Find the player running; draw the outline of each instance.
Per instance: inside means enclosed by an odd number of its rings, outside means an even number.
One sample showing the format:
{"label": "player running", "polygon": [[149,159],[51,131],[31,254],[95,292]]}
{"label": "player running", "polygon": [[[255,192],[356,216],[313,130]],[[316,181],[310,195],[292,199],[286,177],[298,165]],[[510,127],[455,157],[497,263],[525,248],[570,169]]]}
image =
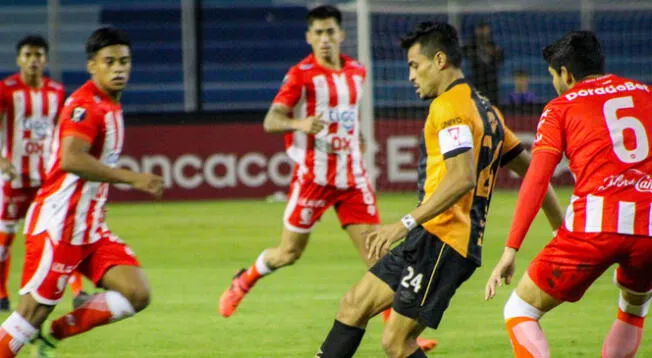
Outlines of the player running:
{"label": "player running", "polygon": [[[376,229],[380,220],[374,191],[369,182],[363,160],[361,145],[362,137],[359,124],[359,109],[366,72],[364,65],[341,53],[341,45],[344,40],[344,32],[341,27],[342,13],[334,6],[318,6],[307,13],[307,24],[306,41],[312,46],[312,54],[290,69],[264,121],[264,127],[268,133],[284,133],[287,153],[295,163],[294,173],[289,192],[289,199],[284,216],[284,225],[280,245],[264,250],[250,267],[237,272],[230,286],[221,296],[219,310],[225,318],[233,314],[242,300],[260,278],[297,261],[305,250],[312,228],[326,210],[331,207],[335,208],[342,227],[348,234],[368,266],[376,260],[368,257],[364,244],[365,235]],[[421,339],[424,349],[431,349],[436,345],[436,341]]]}
{"label": "player running", "polygon": [[[396,241],[406,237],[403,242],[379,260],[343,298],[334,324],[316,357],[341,358],[352,357],[361,341],[370,318],[391,306],[392,311],[381,342],[389,357],[427,357],[415,340],[426,327],[437,328],[457,288],[470,277],[481,262],[481,250],[488,209],[499,166],[504,164],[521,176],[528,170],[529,156],[513,133],[505,126],[501,113],[467,83],[460,68],[462,55],[456,30],[449,24],[425,22],[418,25],[415,32],[408,34],[402,41],[402,47],[407,50],[409,80],[413,83],[420,98],[432,100],[420,144],[419,175],[419,206],[394,224],[386,225],[366,238],[371,257],[381,257]],[[550,187],[544,209],[553,227],[558,227],[562,220],[561,209]]]}
{"label": "player running", "polygon": [[538,322],[544,314],[564,302],[576,302],[599,276],[614,263],[618,264],[614,279],[620,290],[617,317],[604,342],[601,357],[634,357],[642,339],[644,321],[652,300],[652,162],[649,137],[652,133],[652,94],[649,86],[632,80],[604,73],[604,59],[598,39],[588,30],[569,33],[542,51],[554,86],[559,95],[546,106],[539,122],[533,150],[532,170],[528,171],[520,191],[514,219],[504,253],[491,275],[486,287],[486,299],[492,298],[503,279],[509,283],[515,270],[515,256],[535,216],[554,170],[564,154],[568,157],[576,182],[573,195],[564,222],[552,240],[532,262],[504,307],[504,317],[516,357],[550,357],[549,346]]}
{"label": "player running", "polygon": [[[0,172],[2,172],[2,189],[0,193],[0,310],[9,312],[10,308],[7,286],[10,271],[11,245],[15,239],[17,222],[25,217],[27,210],[44,178],[48,151],[55,123],[63,105],[65,96],[63,85],[44,76],[49,46],[41,36],[27,36],[19,41],[16,47],[19,72],[8,77],[0,82],[0,108],[2,153],[0,157]],[[71,285],[76,303],[88,297],[82,290],[82,280],[80,274],[76,273],[71,276]]]}
{"label": "player running", "polygon": [[[35,347],[37,357],[52,357],[58,341],[133,315],[148,306],[150,294],[148,284],[136,258],[130,248],[107,228],[104,213],[110,183],[124,183],[157,197],[162,195],[162,178],[155,175],[116,168],[124,140],[124,128],[120,98],[129,78],[131,67],[131,47],[127,35],[122,31],[110,28],[101,28],[92,34],[86,44],[88,59],[87,68],[92,78],[71,95],[64,105],[54,137],[45,180],[27,214],[26,229],[26,249],[20,302],[16,311],[3,322],[0,331],[0,358],[15,357],[24,344],[38,336]],[[106,291],[94,295],[80,307],[46,325],[42,325],[61,298],[68,277],[76,269]]]}

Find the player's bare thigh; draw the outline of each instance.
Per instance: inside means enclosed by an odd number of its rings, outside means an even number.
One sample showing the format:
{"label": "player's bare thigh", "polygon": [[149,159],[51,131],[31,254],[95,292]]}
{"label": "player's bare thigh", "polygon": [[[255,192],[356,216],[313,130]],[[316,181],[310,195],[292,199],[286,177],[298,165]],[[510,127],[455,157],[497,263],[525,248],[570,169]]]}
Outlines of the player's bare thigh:
{"label": "player's bare thigh", "polygon": [[365,240],[368,234],[378,229],[378,225],[374,224],[353,224],[345,226],[344,228],[353,242],[361,257],[366,263],[369,268],[377,261],[377,259],[368,257],[368,251],[365,244]]}
{"label": "player's bare thigh", "polygon": [[551,296],[540,288],[535,283],[526,272],[518,283],[515,291],[520,298],[541,311],[548,312],[563,302],[560,301]]}
{"label": "player's bare thigh", "polygon": [[340,301],[340,308],[336,319],[347,325],[362,328],[366,327],[368,320],[391,306],[395,292],[382,280],[370,272],[366,272],[362,279],[349,290]]}
{"label": "player's bare thigh", "polygon": [[301,256],[305,250],[309,239],[310,233],[300,233],[284,227],[281,236],[281,241],[277,247],[266,250],[265,256],[265,260],[269,267],[273,269],[279,268],[296,262]]}

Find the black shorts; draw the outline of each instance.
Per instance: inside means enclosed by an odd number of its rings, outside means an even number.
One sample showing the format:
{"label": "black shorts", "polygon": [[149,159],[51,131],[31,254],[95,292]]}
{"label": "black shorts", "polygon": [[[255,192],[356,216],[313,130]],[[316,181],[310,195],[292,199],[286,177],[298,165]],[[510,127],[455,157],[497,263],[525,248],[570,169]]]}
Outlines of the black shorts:
{"label": "black shorts", "polygon": [[395,292],[392,308],[397,312],[413,319],[426,326],[436,329],[457,288],[470,277],[477,267],[472,261],[465,258],[434,235],[419,226],[409,232],[406,239],[380,260],[369,271],[388,284]]}

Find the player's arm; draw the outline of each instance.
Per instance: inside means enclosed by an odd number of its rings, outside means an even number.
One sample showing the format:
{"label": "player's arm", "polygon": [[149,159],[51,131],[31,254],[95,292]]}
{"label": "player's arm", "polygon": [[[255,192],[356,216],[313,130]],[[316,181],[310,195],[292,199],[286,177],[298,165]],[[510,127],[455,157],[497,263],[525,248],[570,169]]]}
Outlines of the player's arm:
{"label": "player's arm", "polygon": [[398,222],[386,226],[368,236],[366,240],[366,245],[369,252],[369,257],[379,258],[387,252],[393,243],[406,236],[408,231],[430,220],[448,209],[476,186],[476,172],[474,164],[471,129],[465,125],[458,126],[460,139],[451,140],[446,138],[448,131],[444,130],[440,131],[440,148],[443,155],[446,168],[446,173],[431,196],[418,207],[406,215]]}
{"label": "player's arm", "polygon": [[273,103],[267,113],[264,120],[264,128],[267,133],[283,133],[289,131],[301,131],[305,133],[312,134],[317,133],[323,129],[326,123],[321,120],[321,114],[316,116],[311,116],[304,119],[295,119],[290,117],[291,108],[284,104],[278,103]]}
{"label": "player's arm", "polygon": [[148,173],[141,173],[119,168],[113,168],[104,164],[98,160],[89,153],[91,144],[86,140],[74,135],[67,135],[62,139],[61,150],[61,170],[74,174],[86,180],[99,182],[116,183],[122,183],[130,185],[135,189],[148,193],[158,198],[162,195],[163,187],[163,182],[161,177]]}
{"label": "player's arm", "polygon": [[[564,218],[562,209],[558,199],[552,186],[549,184],[543,200],[543,210],[553,230],[557,230],[561,225]],[[531,157],[528,151],[522,150],[519,154],[509,161],[506,165],[507,167],[521,177],[525,177],[529,167],[539,168],[531,165]]]}
{"label": "player's arm", "polygon": [[497,287],[502,285],[503,281],[509,284],[515,271],[515,261],[516,255],[527,233],[549,190],[550,182],[556,167],[560,161],[565,147],[561,129],[561,121],[552,110],[546,109],[543,114],[538,125],[536,138],[533,149],[532,159],[520,189],[514,216],[504,252],[491,274],[485,289],[485,300],[493,298]]}

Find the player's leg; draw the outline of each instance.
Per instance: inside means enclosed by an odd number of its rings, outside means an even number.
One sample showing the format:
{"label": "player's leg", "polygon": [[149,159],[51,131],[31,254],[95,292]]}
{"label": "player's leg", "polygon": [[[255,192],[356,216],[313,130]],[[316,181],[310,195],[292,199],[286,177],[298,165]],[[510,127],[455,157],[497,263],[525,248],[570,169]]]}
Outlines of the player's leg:
{"label": "player's leg", "polygon": [[[57,245],[52,242],[46,233],[39,235],[27,235],[25,244],[26,250],[21,289],[20,288],[21,299],[16,311],[3,323],[0,332],[0,357],[13,357],[23,345],[36,337],[39,329],[63,294],[68,276],[66,267],[75,267],[79,261],[82,253],[79,247],[70,247],[61,244]],[[54,270],[54,262],[58,266]]]}
{"label": "player's leg", "polygon": [[29,293],[21,296],[17,309],[3,322],[0,331],[0,358],[6,358],[15,357],[24,345],[30,342],[38,336],[39,329],[54,308],[54,305],[47,305],[37,302]]}
{"label": "player's leg", "polygon": [[107,290],[93,295],[78,308],[54,320],[45,332],[55,342],[80,334],[96,327],[121,320],[130,317],[146,308],[150,301],[150,289],[145,275],[131,249],[123,242],[115,236],[107,233],[103,238],[85,248],[89,253],[77,268],[82,273],[98,286]]}
{"label": "player's leg", "polygon": [[361,341],[364,334],[367,323],[371,318],[389,307],[394,299],[394,293],[400,282],[402,273],[407,263],[402,248],[406,246],[404,242],[392,250],[395,254],[384,256],[364,275],[362,279],[347,292],[340,301],[340,306],[334,324],[322,345],[316,357],[329,358],[329,357],[340,358],[352,357]]}
{"label": "player's leg", "polygon": [[15,238],[16,232],[17,221],[19,217],[17,202],[20,202],[23,198],[18,197],[21,193],[13,189],[8,185],[3,185],[0,191],[0,311],[10,311],[10,305],[7,285],[10,273],[11,265],[11,247]]}
{"label": "player's leg", "polygon": [[0,218],[0,311],[10,311],[10,306],[8,290],[8,281],[11,268],[11,247],[16,235],[16,221],[2,220]]}
{"label": "player's leg", "polygon": [[646,237],[642,238],[627,237],[622,245],[627,247],[627,258],[621,262],[615,273],[614,280],[621,289],[619,296],[617,317],[605,339],[602,350],[602,357],[606,358],[627,357],[634,357],[642,341],[644,322],[652,302],[652,240]]}
{"label": "player's leg", "polygon": [[609,239],[609,234],[599,234],[574,233],[561,228],[555,237],[539,254],[533,261],[506,303],[504,309],[504,319],[514,352],[515,357],[550,357],[549,345],[539,324],[540,317],[563,302],[577,302],[594,281],[611,265],[615,262],[619,243]]}
{"label": "player's leg", "polygon": [[550,352],[549,347],[545,336],[539,324],[540,318],[547,312],[562,303],[542,290],[535,284],[526,272],[519,282],[516,288],[507,301],[504,307],[504,319],[514,352],[515,357],[550,357]]}
{"label": "player's leg", "polygon": [[300,183],[295,181],[292,185],[284,216],[284,226],[279,245],[262,251],[254,262],[246,269],[242,269],[235,274],[230,285],[220,298],[219,311],[222,316],[227,317],[232,315],[246,295],[258,280],[280,268],[294,264],[301,256],[306,248],[312,227],[330,205],[328,189],[313,183]]}
{"label": "player's leg", "polygon": [[[393,300],[394,292],[388,284],[370,271],[365,274],[362,279],[347,292],[341,300],[338,312],[334,323],[330,331],[317,354],[317,357],[326,358],[345,358],[353,356],[363,337],[367,323],[370,319],[390,306]],[[385,272],[385,276],[389,276],[390,272]],[[398,275],[395,280],[398,281]]]}
{"label": "player's leg", "polygon": [[365,240],[368,234],[377,229],[380,222],[380,217],[375,194],[369,182],[365,180],[356,187],[345,190],[338,191],[334,200],[334,206],[341,225],[346,231],[367,267],[372,267],[376,260],[368,257],[368,252],[365,245]]}
{"label": "player's leg", "polygon": [[[378,228],[378,225],[374,224],[355,224],[351,225],[347,225],[345,229],[349,235],[352,241],[358,250],[362,258],[368,266],[372,266],[376,260],[375,258],[369,258],[365,245],[365,240],[367,235]],[[438,345],[438,341],[434,339],[422,337],[417,337],[417,343],[425,353],[432,350]],[[382,317],[383,321],[388,322],[391,314],[391,307],[382,312]]]}
{"label": "player's leg", "polygon": [[370,233],[374,231],[378,228],[378,224],[351,224],[344,227],[345,230],[351,239],[361,258],[365,263],[369,267],[373,266],[377,260],[368,256],[368,251],[366,248],[365,242],[366,236]]}
{"label": "player's leg", "polygon": [[384,331],[382,339],[382,345],[388,357],[397,358],[426,358],[425,353],[417,343],[418,336],[422,333],[426,326],[419,323],[415,320],[409,317],[404,316],[394,311],[393,310]]}

